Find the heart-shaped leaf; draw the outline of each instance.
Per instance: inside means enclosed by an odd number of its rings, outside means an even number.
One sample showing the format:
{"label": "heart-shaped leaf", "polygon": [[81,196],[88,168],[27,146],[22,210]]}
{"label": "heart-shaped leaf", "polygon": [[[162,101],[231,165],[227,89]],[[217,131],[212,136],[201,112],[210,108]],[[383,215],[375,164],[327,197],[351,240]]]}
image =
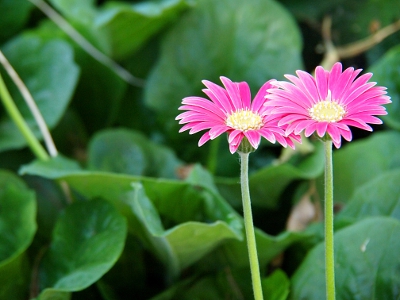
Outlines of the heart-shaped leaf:
{"label": "heart-shaped leaf", "polygon": [[107,202],[103,200],[90,200],[92,201],[77,202],[67,207],[64,214],[59,218],[53,233],[53,239],[51,244],[44,256],[39,269],[39,283],[41,292],[40,299],[52,299],[51,295],[59,292],[63,295],[69,292],[82,290],[95,282],[102,276],[112,267],[119,257],[123,249],[127,231],[126,220]]}
{"label": "heart-shaped leaf", "polygon": [[[198,1],[196,6],[182,18],[169,33],[163,42],[160,60],[153,70],[147,82],[145,90],[145,102],[158,113],[160,121],[167,132],[176,137],[178,133],[178,123],[174,120],[178,113],[177,109],[183,97],[201,94],[202,85],[201,80],[206,79],[217,82],[219,76],[224,75],[235,81],[248,81],[255,92],[268,80],[272,78],[282,78],[284,73],[290,73],[302,66],[301,59],[301,40],[298,28],[292,18],[282,6],[273,0],[251,0],[247,1],[235,0],[205,1]],[[180,135],[181,139],[188,136]]]}
{"label": "heart-shaped leaf", "polygon": [[0,173],[0,283],[0,299],[26,299],[27,295],[27,284],[30,275],[29,267],[24,252],[32,242],[36,229],[36,206],[34,193],[26,187],[20,179],[10,172],[2,170]]}
{"label": "heart-shaped leaf", "polygon": [[[400,263],[398,256],[400,249],[400,221],[387,217],[373,217],[358,222],[335,233],[335,271],[337,299],[352,299],[356,300],[367,299],[397,299],[400,294]],[[324,244],[320,243],[307,256],[292,278],[292,299],[300,299],[315,300],[325,299],[326,294],[325,283]]]}
{"label": "heart-shaped leaf", "polygon": [[378,82],[378,84],[387,87],[389,96],[391,97],[392,103],[387,106],[388,115],[382,117],[383,121],[389,126],[395,129],[400,130],[400,46],[396,46],[389,51],[378,61],[368,70],[374,74],[374,80]]}
{"label": "heart-shaped leaf", "polygon": [[[4,54],[8,59],[28,88],[31,93],[49,128],[53,128],[61,118],[68,105],[74,91],[79,75],[79,70],[74,61],[72,48],[67,42],[57,39],[49,40],[41,38],[38,34],[32,33],[19,36],[8,42],[3,49]],[[22,147],[27,144],[17,128],[9,118],[2,116],[0,123],[0,134],[2,138],[0,142],[0,151]],[[20,93],[11,80],[7,80],[6,84],[13,98],[25,120],[33,130],[36,136],[41,136],[39,129],[32,115]]]}

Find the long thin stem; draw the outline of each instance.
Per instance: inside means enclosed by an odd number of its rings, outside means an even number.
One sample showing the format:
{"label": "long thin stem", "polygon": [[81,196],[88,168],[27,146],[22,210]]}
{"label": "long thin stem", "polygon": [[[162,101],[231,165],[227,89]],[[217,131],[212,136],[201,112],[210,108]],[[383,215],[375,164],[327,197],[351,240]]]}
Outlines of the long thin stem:
{"label": "long thin stem", "polygon": [[326,285],[327,300],[335,300],[335,281],[334,258],[334,244],[333,203],[333,178],[332,155],[332,141],[324,141],[325,151],[325,251]]}
{"label": "long thin stem", "polygon": [[106,55],[100,51],[89,42],[73,27],[58,13],[49,5],[45,1],[41,0],[27,0],[35,5],[57,25],[86,52],[90,55],[95,59],[115,72],[120,78],[132,85],[142,87],[144,84],[144,80],[133,76],[132,74]]}
{"label": "long thin stem", "polygon": [[26,140],[29,146],[38,159],[42,159],[40,160],[45,160],[49,159],[49,156],[45,150],[36,138],[31,130],[28,126],[12,99],[12,98],[8,91],[1,75],[0,76],[0,97],[10,117],[18,128]]}
{"label": "long thin stem", "polygon": [[242,197],[244,216],[244,220],[246,235],[249,256],[251,273],[253,288],[254,296],[255,300],[262,300],[263,296],[261,284],[260,272],[257,252],[255,236],[252,214],[249,188],[248,173],[248,161],[249,153],[245,153],[239,152],[241,163],[241,183]]}
{"label": "long thin stem", "polygon": [[58,155],[58,152],[55,145],[49,130],[43,117],[31,94],[28,89],[15,70],[1,51],[0,52],[0,62],[16,85],[28,106],[42,134],[44,142],[50,155],[50,156],[54,157]]}

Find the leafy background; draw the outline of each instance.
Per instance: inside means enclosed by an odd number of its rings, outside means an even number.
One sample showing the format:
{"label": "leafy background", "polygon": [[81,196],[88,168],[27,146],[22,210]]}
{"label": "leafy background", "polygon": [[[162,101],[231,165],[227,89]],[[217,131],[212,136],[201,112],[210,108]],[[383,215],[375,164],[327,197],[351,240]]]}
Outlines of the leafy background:
{"label": "leafy background", "polygon": [[[321,27],[325,16],[331,16],[333,45],[341,46],[364,39],[400,18],[400,5],[397,0],[300,1],[296,0],[169,0],[139,1],[49,0],[48,4],[108,60],[101,62],[85,50],[38,8],[39,0],[0,0],[0,48],[30,90],[49,127],[60,154],[47,161],[35,158],[23,137],[2,106],[0,115],[0,299],[201,299],[251,299],[252,295],[241,211],[238,156],[229,154],[225,136],[198,148],[199,135],[178,134],[179,126],[174,119],[183,96],[202,95],[202,78],[217,82],[220,75],[249,83],[254,94],[265,81],[302,68],[311,72],[322,60],[323,37]],[[335,236],[338,299],[397,299],[400,295],[400,188],[400,132],[400,39],[399,31],[367,50],[342,60],[342,64],[374,72],[373,80],[386,87],[392,100],[382,126],[375,127],[373,134],[353,130],[354,140],[334,152],[335,196],[336,207]],[[311,139],[293,153],[264,141],[251,157],[250,185],[265,299],[323,299],[325,295],[321,215],[323,180],[323,153],[319,141]],[[24,118],[40,140],[41,134],[20,93],[1,66],[0,71],[12,96]],[[116,71],[115,62],[131,74],[123,79]]]}

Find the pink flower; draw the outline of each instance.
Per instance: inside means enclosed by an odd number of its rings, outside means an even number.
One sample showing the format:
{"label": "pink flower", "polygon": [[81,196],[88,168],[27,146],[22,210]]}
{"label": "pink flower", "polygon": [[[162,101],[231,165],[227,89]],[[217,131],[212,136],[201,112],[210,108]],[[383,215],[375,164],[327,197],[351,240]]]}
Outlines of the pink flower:
{"label": "pink flower", "polygon": [[185,124],[180,130],[180,132],[190,129],[189,134],[193,134],[203,130],[208,130],[200,139],[198,145],[201,146],[209,140],[213,140],[224,132],[228,133],[228,141],[231,154],[236,152],[243,139],[246,138],[254,149],[257,149],[262,135],[273,144],[277,141],[284,147],[288,145],[293,148],[294,146],[292,139],[300,141],[300,137],[293,134],[286,136],[283,129],[277,126],[278,121],[273,118],[271,120],[266,112],[267,108],[262,105],[265,101],[264,97],[268,88],[272,87],[270,82],[265,83],[252,102],[251,97],[250,88],[246,82],[233,82],[229,79],[225,77],[220,77],[225,89],[207,80],[202,81],[207,88],[202,90],[211,100],[205,98],[192,96],[184,98],[178,110],[187,110],[177,116],[175,120],[180,120],[179,124]]}
{"label": "pink flower", "polygon": [[306,138],[316,131],[319,137],[324,137],[327,133],[337,148],[341,146],[341,137],[348,141],[353,138],[349,126],[357,127],[365,130],[372,131],[371,127],[367,124],[382,124],[381,120],[373,115],[387,115],[386,109],[381,105],[391,103],[390,97],[386,95],[386,88],[379,86],[374,82],[367,82],[372,77],[372,73],[367,73],[355,79],[362,69],[347,68],[343,73],[341,63],[335,63],[330,72],[320,66],[315,69],[315,78],[305,71],[296,71],[298,77],[291,75],[284,75],[293,83],[282,81],[270,82],[274,87],[268,90],[269,93],[264,97],[268,99],[264,104],[268,109],[268,113],[275,114],[279,126],[286,126],[286,134],[298,134],[304,130]]}

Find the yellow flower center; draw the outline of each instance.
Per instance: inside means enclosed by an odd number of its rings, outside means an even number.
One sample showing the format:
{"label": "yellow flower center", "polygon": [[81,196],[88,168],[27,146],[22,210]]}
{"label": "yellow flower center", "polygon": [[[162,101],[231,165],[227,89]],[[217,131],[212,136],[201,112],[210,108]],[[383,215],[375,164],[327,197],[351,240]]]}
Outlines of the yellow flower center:
{"label": "yellow flower center", "polygon": [[235,112],[228,116],[226,120],[226,125],[238,130],[244,131],[253,130],[257,130],[261,128],[264,124],[261,116],[255,113],[254,113],[250,110],[244,110],[242,109]]}
{"label": "yellow flower center", "polygon": [[328,95],[326,100],[319,102],[315,104],[308,110],[311,118],[319,122],[336,122],[342,120],[346,112],[345,108],[341,105],[336,102],[331,100],[331,93],[332,92],[328,91]]}

